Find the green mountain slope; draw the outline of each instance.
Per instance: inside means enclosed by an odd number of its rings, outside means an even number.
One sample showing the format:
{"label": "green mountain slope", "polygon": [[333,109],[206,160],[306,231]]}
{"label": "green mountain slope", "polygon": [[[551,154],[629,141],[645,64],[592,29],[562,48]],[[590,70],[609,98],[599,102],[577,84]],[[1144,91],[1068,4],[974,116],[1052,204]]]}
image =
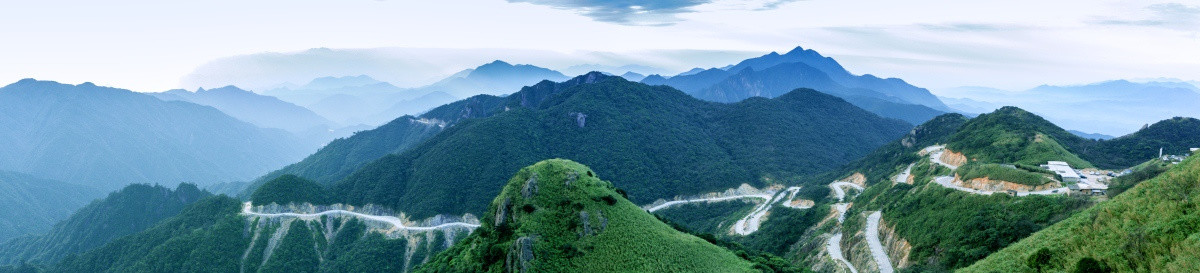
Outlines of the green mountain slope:
{"label": "green mountain slope", "polygon": [[0,243],[21,235],[42,233],[50,229],[54,224],[70,216],[72,212],[82,207],[92,200],[102,196],[102,192],[93,188],[57,181],[42,179],[19,173],[0,171],[0,208],[6,208],[0,211]]}
{"label": "green mountain slope", "polygon": [[[1117,272],[1200,272],[1200,220],[1196,201],[1200,196],[1200,161],[1193,156],[1161,175],[1138,185],[1107,202],[1102,203],[1032,235],[995,253],[963,270],[963,272],[1036,272],[1039,264],[1043,272],[1067,272],[1075,269],[1079,261],[1090,257]],[[1029,263],[1030,255],[1042,249],[1050,250],[1047,259],[1040,263]]]}
{"label": "green mountain slope", "polygon": [[404,272],[412,269],[467,235],[465,230],[399,231],[370,220],[344,215],[329,215],[306,219],[291,217],[257,217],[240,214],[242,202],[225,196],[213,196],[193,203],[174,216],[161,221],[142,232],[122,237],[102,246],[80,254],[67,256],[58,264],[44,264],[45,272],[353,272]]}
{"label": "green mountain slope", "polygon": [[953,151],[963,153],[969,160],[987,163],[1020,164],[1037,166],[1051,160],[1064,161],[1077,168],[1093,166],[1066,148],[1086,140],[1074,135],[1036,115],[1015,107],[1003,107],[991,113],[979,115],[968,122],[956,133],[948,139],[947,148]]}
{"label": "green mountain slope", "polygon": [[123,236],[140,232],[152,226],[161,220],[177,215],[186,205],[211,195],[190,184],[181,184],[174,190],[161,186],[135,184],[109,194],[106,198],[92,202],[53,227],[48,233],[15,238],[0,245],[0,264],[18,264],[24,261],[41,264],[51,263],[70,255],[85,252]]}
{"label": "green mountain slope", "polygon": [[1200,119],[1177,117],[1154,123],[1132,134],[1108,140],[1098,141],[1092,141],[1078,150],[1081,155],[1099,167],[1115,169],[1131,167],[1147,160],[1158,156],[1159,149],[1162,149],[1164,154],[1175,155],[1181,155],[1189,153],[1189,148],[1200,148],[1200,124]]}
{"label": "green mountain slope", "polygon": [[565,160],[547,160],[522,169],[510,180],[491,204],[480,228],[467,238],[420,268],[422,272],[751,272],[751,264],[728,251],[694,236],[676,231],[621,196],[611,183],[600,180],[592,170],[580,164]]}
{"label": "green mountain slope", "polygon": [[260,185],[279,176],[290,174],[313,180],[323,185],[330,185],[342,179],[363,166],[386,155],[403,152],[441,132],[444,128],[451,127],[463,120],[489,117],[510,108],[525,107],[535,107],[543,101],[567,88],[595,81],[598,73],[589,77],[578,77],[562,82],[542,81],[534,85],[521,88],[519,92],[503,97],[491,95],[478,95],[434,108],[419,116],[403,116],[375,129],[358,132],[349,137],[335,140],[311,155],[300,161],[256,179],[244,194],[249,194]]}
{"label": "green mountain slope", "polygon": [[420,218],[442,213],[481,213],[506,178],[502,175],[547,158],[568,157],[612,175],[612,180],[623,186],[635,203],[647,203],[659,198],[729,189],[744,183],[755,186],[827,170],[854,159],[902,134],[908,128],[903,122],[880,118],[835,97],[811,90],[798,90],[774,99],[756,98],[733,104],[723,104],[700,101],[669,87],[644,85],[594,73],[574,79],[586,82],[552,92],[512,94],[508,106],[491,108],[503,111],[491,117],[464,120],[411,150],[373,162],[332,187],[336,201],[359,205],[372,203],[387,206]]}
{"label": "green mountain slope", "polygon": [[[928,156],[918,154],[923,148],[938,144],[946,144],[953,151],[955,146],[965,151],[966,157],[989,163],[1011,163],[1025,157],[1044,156],[1041,160],[1062,160],[1076,157],[1061,146],[1050,142],[1062,130],[1036,116],[1012,107],[969,120],[958,114],[943,115],[917,127],[904,137],[841,169],[817,177],[820,186],[856,173],[864,174],[866,189],[852,200],[844,222],[837,231],[846,235],[842,240],[843,255],[861,271],[873,268],[875,262],[867,250],[866,228],[868,215],[877,211],[881,213],[881,237],[889,238],[882,243],[891,247],[887,252],[894,268],[901,272],[939,272],[964,267],[1004,247],[1086,208],[1092,203],[1086,199],[1064,196],[1030,196],[1014,197],[1002,194],[982,195],[946,188],[931,181],[936,177],[954,175],[950,169],[931,162]],[[803,261],[818,262],[827,257],[823,251],[827,238],[809,234],[797,241],[789,255]],[[896,176],[911,165],[911,184],[894,182]],[[819,234],[830,227],[810,224],[793,228],[810,228],[810,233]],[[1042,142],[1033,141],[1038,135],[1042,135]],[[1043,151],[1066,152],[1060,155]]]}

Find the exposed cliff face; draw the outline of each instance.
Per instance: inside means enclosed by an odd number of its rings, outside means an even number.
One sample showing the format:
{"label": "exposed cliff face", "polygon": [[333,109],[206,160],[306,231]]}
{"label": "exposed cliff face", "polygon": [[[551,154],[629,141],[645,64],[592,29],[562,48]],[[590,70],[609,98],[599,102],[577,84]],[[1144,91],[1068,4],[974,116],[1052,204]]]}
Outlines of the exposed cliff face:
{"label": "exposed cliff face", "polygon": [[881,220],[879,232],[880,232],[880,238],[891,261],[896,264],[896,269],[902,269],[907,267],[910,265],[909,258],[912,247],[906,240],[898,235],[893,228],[885,221]]}
{"label": "exposed cliff face", "polygon": [[[468,228],[449,228],[440,230],[424,231],[397,230],[389,224],[375,221],[362,221],[356,217],[345,215],[329,215],[311,220],[293,218],[263,217],[248,216],[246,228],[247,237],[250,241],[241,258],[241,271],[246,272],[255,272],[271,264],[297,258],[290,252],[283,254],[281,249],[312,249],[312,253],[317,259],[321,268],[340,262],[337,257],[352,249],[356,242],[372,236],[382,236],[382,243],[403,249],[403,255],[394,258],[403,260],[403,272],[408,272],[429,260],[433,255],[446,249],[471,232]],[[302,236],[288,236],[290,232],[305,231],[309,233],[310,240],[301,240],[289,239]],[[302,224],[305,228],[296,228]]]}
{"label": "exposed cliff face", "polygon": [[842,181],[844,181],[856,184],[865,187],[866,178],[864,174],[857,172],[843,179]]}
{"label": "exposed cliff face", "polygon": [[952,165],[956,167],[960,167],[967,163],[968,159],[964,154],[947,149],[942,154],[940,158],[941,161],[947,164]]}

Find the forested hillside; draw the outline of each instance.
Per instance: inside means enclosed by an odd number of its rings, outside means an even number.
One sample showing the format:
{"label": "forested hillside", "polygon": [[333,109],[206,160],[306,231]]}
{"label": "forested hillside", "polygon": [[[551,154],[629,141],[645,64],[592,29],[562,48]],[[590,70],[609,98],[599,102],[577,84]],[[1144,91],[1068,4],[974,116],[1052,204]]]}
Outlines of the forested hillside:
{"label": "forested hillside", "polygon": [[49,264],[71,255],[82,253],[100,246],[123,236],[140,232],[156,224],[161,220],[174,216],[191,203],[212,195],[191,184],[181,184],[174,189],[156,185],[133,184],[117,191],[78,210],[67,219],[56,224],[47,233],[23,236],[7,241],[0,245],[0,265],[11,265],[26,262],[38,264]]}
{"label": "forested hillside", "polygon": [[[411,150],[375,161],[331,187],[339,202],[385,205],[418,217],[481,211],[504,180],[503,175],[546,158],[571,158],[612,175],[612,180],[626,190],[634,202],[645,203],[661,198],[734,188],[744,183],[759,186],[830,169],[861,156],[871,149],[898,137],[909,128],[900,121],[880,118],[834,97],[810,90],[798,90],[775,99],[757,98],[734,104],[722,104],[699,101],[669,87],[652,87],[594,73],[576,78],[587,82],[552,93],[519,93],[508,96],[509,102],[496,116],[462,121]],[[477,113],[478,108],[468,108],[463,114]]]}

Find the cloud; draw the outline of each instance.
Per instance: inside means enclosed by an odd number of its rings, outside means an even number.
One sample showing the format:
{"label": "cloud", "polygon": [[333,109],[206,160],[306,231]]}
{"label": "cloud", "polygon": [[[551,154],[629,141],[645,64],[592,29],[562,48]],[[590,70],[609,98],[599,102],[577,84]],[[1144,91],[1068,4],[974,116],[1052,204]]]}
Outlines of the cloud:
{"label": "cloud", "polygon": [[668,26],[684,20],[676,15],[702,11],[695,9],[701,6],[710,6],[714,9],[763,11],[776,9],[785,4],[801,0],[760,0],[752,1],[736,0],[652,0],[648,1],[642,0],[507,0],[513,3],[527,3],[552,7],[560,9],[573,11],[581,15],[589,17],[597,21],[636,26]]}
{"label": "cloud", "polygon": [[693,7],[711,2],[707,0],[675,0],[647,1],[625,0],[608,1],[604,0],[507,0],[516,3],[527,3],[548,6],[560,9],[575,11],[581,15],[592,18],[597,21],[626,25],[649,26],[667,26],[682,20],[674,15],[691,12]]}
{"label": "cloud", "polygon": [[1177,30],[1194,31],[1200,27],[1200,6],[1192,6],[1179,3],[1161,3],[1147,6],[1143,10],[1150,15],[1143,18],[1132,19],[1128,18],[1113,18],[1109,17],[1096,19],[1091,22],[1100,25],[1129,26],[1159,27]]}
{"label": "cloud", "polygon": [[1024,30],[1032,28],[1033,27],[1010,24],[973,23],[947,23],[945,24],[918,24],[918,26],[925,30],[938,31],[967,32],[986,32],[1001,31]]}

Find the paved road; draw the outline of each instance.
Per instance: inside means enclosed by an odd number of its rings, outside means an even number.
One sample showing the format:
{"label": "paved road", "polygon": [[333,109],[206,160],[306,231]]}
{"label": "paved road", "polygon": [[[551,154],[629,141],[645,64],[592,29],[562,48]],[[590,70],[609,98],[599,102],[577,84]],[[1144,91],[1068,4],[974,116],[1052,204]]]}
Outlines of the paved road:
{"label": "paved road", "polygon": [[895,183],[908,183],[908,180],[911,175],[911,171],[915,163],[911,163],[913,164],[908,165],[905,170],[898,175],[897,176],[894,180]]}
{"label": "paved road", "polygon": [[852,273],[856,273],[858,272],[854,266],[847,260],[846,260],[842,254],[840,243],[843,236],[843,233],[836,233],[828,240],[827,247],[827,251],[832,258],[836,261],[840,262],[846,266]]}
{"label": "paved road", "polygon": [[[854,188],[863,191],[862,187],[856,184],[840,181],[836,181],[828,185],[834,192],[840,202],[833,205],[838,214],[837,222],[839,226],[844,222],[846,213],[850,204],[844,202],[847,195],[843,188],[848,187]],[[842,263],[853,273],[858,273],[857,269],[844,257],[840,244],[843,237],[841,232],[832,235],[826,245],[826,251],[834,260]]]}
{"label": "paved road", "polygon": [[673,206],[689,203],[702,202],[709,202],[724,201],[749,198],[768,200],[772,198],[772,194],[749,194],[747,195],[739,195],[719,197],[703,198],[670,201],[645,209],[649,212],[653,212]]}
{"label": "paved road", "polygon": [[855,188],[861,192],[865,189],[863,187],[853,183],[840,181],[830,183],[830,186],[834,191],[836,197],[838,198],[839,202],[843,202],[847,194],[842,187],[848,187]]}
{"label": "paved road", "polygon": [[434,226],[424,227],[406,226],[401,219],[393,216],[384,216],[370,215],[343,210],[330,210],[317,213],[260,213],[252,211],[252,207],[250,202],[245,202],[241,214],[250,216],[274,218],[285,217],[289,217],[307,220],[313,220],[325,215],[346,215],[356,217],[361,219],[382,222],[390,224],[396,228],[402,230],[421,231],[438,230],[450,227],[464,227],[473,229],[480,226],[475,224],[461,222],[447,223]]}
{"label": "paved road", "polygon": [[890,259],[887,255],[879,238],[879,223],[881,219],[881,211],[876,211],[868,215],[865,233],[867,241],[871,254],[881,273],[893,273],[894,271]]}
{"label": "paved road", "polygon": [[958,166],[951,165],[941,161],[941,157],[945,151],[945,145],[940,145],[938,146],[931,146],[924,149],[928,151],[933,151],[929,155],[932,162],[946,167],[952,170],[957,170]]}

